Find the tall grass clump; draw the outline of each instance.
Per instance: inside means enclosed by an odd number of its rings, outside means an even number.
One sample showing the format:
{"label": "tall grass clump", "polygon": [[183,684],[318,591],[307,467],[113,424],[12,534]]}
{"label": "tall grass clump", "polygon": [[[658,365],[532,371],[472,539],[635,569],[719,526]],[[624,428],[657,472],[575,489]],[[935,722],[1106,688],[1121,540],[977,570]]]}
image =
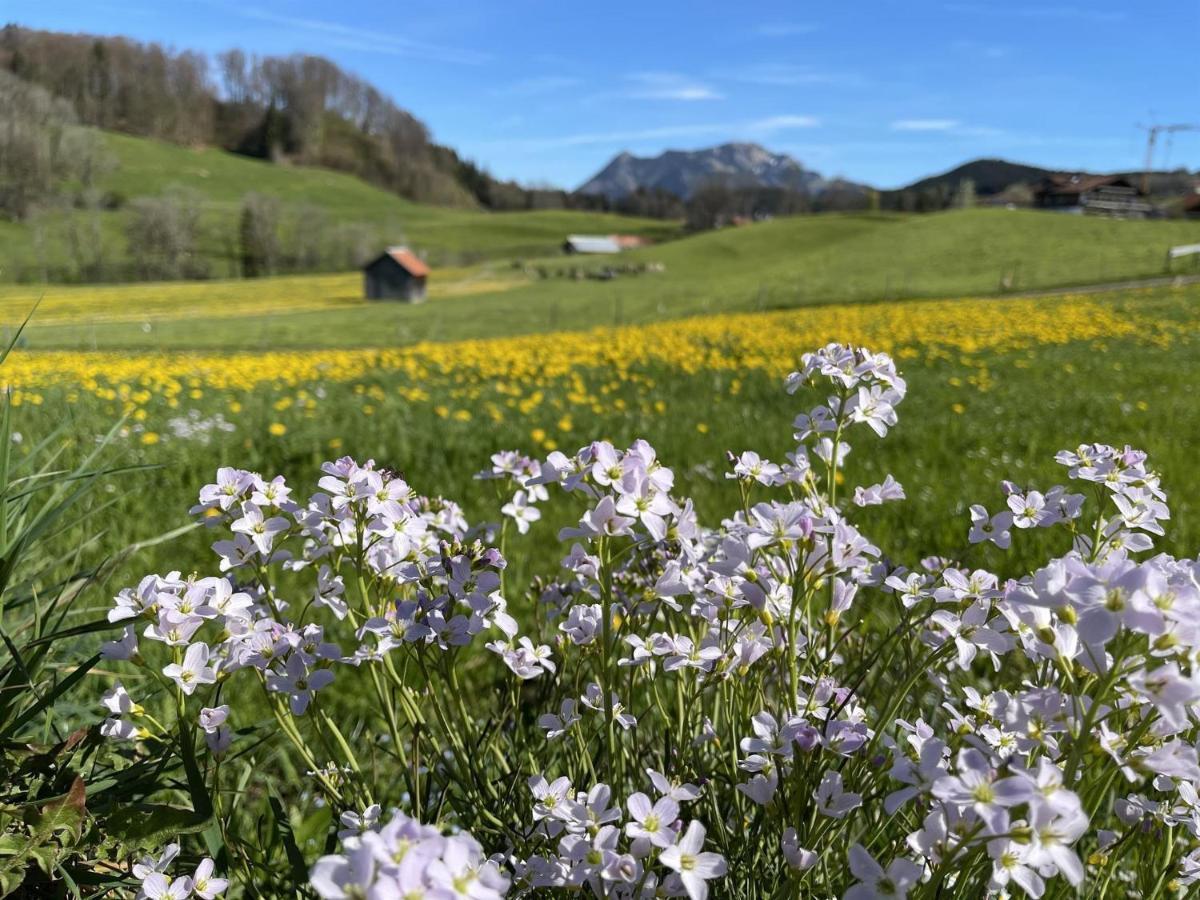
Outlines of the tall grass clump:
{"label": "tall grass clump", "polygon": [[[113,505],[112,493],[139,468],[109,464],[111,432],[81,450],[64,425],[45,430],[39,439],[27,442],[15,425],[11,392],[5,392],[0,409],[0,896],[43,897],[96,895],[128,880],[118,861],[138,844],[138,822],[129,813],[128,798],[165,786],[174,774],[167,755],[129,766],[97,727],[92,705],[100,693],[89,687],[104,660],[96,634],[114,629],[105,618],[98,586],[120,554],[102,556],[105,511]],[[0,353],[1,366],[16,342],[17,336]]]}

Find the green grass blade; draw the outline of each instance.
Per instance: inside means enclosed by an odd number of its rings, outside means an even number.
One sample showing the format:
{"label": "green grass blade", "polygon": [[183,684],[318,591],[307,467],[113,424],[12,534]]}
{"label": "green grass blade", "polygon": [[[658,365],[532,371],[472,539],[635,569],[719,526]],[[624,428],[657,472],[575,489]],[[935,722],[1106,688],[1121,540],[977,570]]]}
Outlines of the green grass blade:
{"label": "green grass blade", "polygon": [[100,655],[96,654],[76,668],[70,675],[55,684],[54,688],[30,707],[0,732],[0,742],[8,741],[14,739],[18,731],[26,724],[31,721],[84,678],[87,674],[101,659]]}
{"label": "green grass blade", "polygon": [[36,300],[22,323],[18,328],[0,354],[0,365],[2,365],[18,342],[22,334],[34,315],[44,296],[43,294]]}

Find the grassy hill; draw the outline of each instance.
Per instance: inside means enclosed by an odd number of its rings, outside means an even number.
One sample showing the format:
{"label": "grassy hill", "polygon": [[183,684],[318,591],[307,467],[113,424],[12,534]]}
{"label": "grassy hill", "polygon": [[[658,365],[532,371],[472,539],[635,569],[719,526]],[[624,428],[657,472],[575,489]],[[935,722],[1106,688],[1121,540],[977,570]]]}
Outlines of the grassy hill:
{"label": "grassy hill", "polygon": [[[115,167],[98,179],[97,189],[114,208],[100,211],[58,210],[36,223],[0,222],[0,281],[34,281],[48,268],[51,281],[68,278],[80,241],[89,254],[101,243],[108,253],[121,257],[127,254],[126,226],[130,201],[140,197],[156,197],[178,187],[196,192],[203,204],[200,249],[213,278],[239,275],[236,262],[239,216],[243,198],[252,191],[278,199],[285,214],[304,222],[321,217],[329,230],[343,225],[360,228],[370,244],[382,246],[404,241],[442,266],[492,259],[541,255],[554,251],[568,232],[635,233],[659,240],[677,235],[676,223],[606,214],[556,210],[499,213],[415,204],[352,176],[322,169],[274,164],[210,148],[196,149],[143,138],[102,133]],[[75,221],[76,243],[72,243],[68,219]]]}
{"label": "grassy hill", "polygon": [[1001,159],[979,159],[970,161],[945,172],[921,179],[906,186],[901,190],[918,192],[941,187],[951,194],[965,178],[971,180],[980,195],[996,194],[1017,183],[1033,184],[1051,174],[1051,170]]}
{"label": "grassy hill", "polygon": [[[693,236],[611,258],[570,259],[547,256],[535,265],[551,277],[542,278],[498,261],[466,267],[434,269],[429,303],[414,305],[363,302],[358,274],[231,281],[48,289],[26,344],[31,347],[244,348],[401,345],[421,340],[448,340],[646,322],[712,312],[778,309],[816,303],[994,294],[1004,285],[1013,291],[1069,286],[1162,274],[1167,246],[1200,240],[1200,223],[1171,221],[1130,222],[982,208],[929,215],[830,215],[792,218]],[[0,322],[17,323],[43,289],[15,285],[0,290]],[[570,271],[641,262],[662,264],[665,270],[605,280],[574,280]]]}

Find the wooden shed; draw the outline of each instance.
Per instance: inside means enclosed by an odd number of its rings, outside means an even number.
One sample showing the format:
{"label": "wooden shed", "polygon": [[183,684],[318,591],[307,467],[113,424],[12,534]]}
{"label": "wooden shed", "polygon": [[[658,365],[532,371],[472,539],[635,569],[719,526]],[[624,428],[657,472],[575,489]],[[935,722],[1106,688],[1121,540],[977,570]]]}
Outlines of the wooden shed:
{"label": "wooden shed", "polygon": [[562,250],[568,254],[615,254],[621,252],[622,248],[614,236],[576,235],[569,235],[564,242]]}
{"label": "wooden shed", "polygon": [[430,272],[426,264],[405,247],[392,247],[364,267],[364,290],[367,300],[390,299],[411,302],[420,302],[425,298],[427,278]]}

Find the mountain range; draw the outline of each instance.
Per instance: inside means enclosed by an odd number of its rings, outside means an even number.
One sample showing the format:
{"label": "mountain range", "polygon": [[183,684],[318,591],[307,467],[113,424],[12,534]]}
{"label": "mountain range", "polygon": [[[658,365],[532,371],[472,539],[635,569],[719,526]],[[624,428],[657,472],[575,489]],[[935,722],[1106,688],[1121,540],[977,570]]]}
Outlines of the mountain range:
{"label": "mountain range", "polygon": [[835,182],[809,169],[788,155],[773,152],[755,143],[728,143],[693,151],[669,150],[653,157],[638,157],[626,151],[615,157],[600,171],[577,189],[578,194],[603,196],[612,202],[642,189],[666,191],[688,201],[701,186],[715,182],[738,188],[777,188],[818,196],[835,183],[841,187],[866,187],[839,181]]}
{"label": "mountain range", "polygon": [[[868,185],[822,176],[786,154],[776,153],[754,143],[729,143],[692,151],[669,150],[653,157],[638,157],[626,151],[616,156],[595,175],[575,190],[577,194],[603,197],[613,203],[640,190],[664,190],[686,201],[701,187],[716,182],[735,188],[778,188],[818,197],[836,187],[840,192],[861,193],[873,190]],[[981,158],[915,181],[901,188],[880,192],[885,206],[903,194],[951,196],[964,181],[971,181],[978,197],[998,196],[1019,185],[1032,186],[1057,171],[996,158]],[[1195,177],[1183,169],[1173,172],[1151,172],[1151,190],[1155,193],[1175,194],[1186,193]],[[1112,173],[1139,180],[1142,173]]]}

